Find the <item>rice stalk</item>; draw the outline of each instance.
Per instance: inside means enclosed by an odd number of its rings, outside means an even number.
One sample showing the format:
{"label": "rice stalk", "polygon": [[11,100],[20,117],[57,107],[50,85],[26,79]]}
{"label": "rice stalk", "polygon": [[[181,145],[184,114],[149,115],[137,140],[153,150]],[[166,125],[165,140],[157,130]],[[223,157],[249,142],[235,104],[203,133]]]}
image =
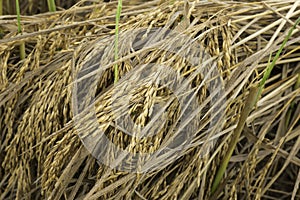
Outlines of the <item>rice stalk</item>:
{"label": "rice stalk", "polygon": [[[0,199],[86,199],[91,198],[109,199],[209,199],[211,190],[216,173],[227,152],[234,146],[234,152],[226,169],[226,178],[217,188],[215,195],[220,199],[260,199],[273,199],[300,198],[296,185],[299,179],[300,160],[295,148],[299,145],[299,101],[299,50],[299,32],[294,32],[281,53],[271,74],[265,83],[262,96],[249,116],[236,145],[230,145],[230,141],[240,121],[245,99],[250,98],[248,90],[261,80],[270,62],[270,52],[277,52],[285,38],[290,22],[296,20],[300,12],[294,0],[281,1],[271,0],[266,2],[273,10],[268,9],[262,2],[206,1],[189,1],[189,6],[184,7],[185,1],[175,1],[170,5],[169,1],[152,1],[136,0],[122,2],[122,11],[119,23],[124,31],[142,28],[149,30],[157,28],[179,29],[180,34],[185,34],[206,48],[216,62],[222,82],[228,89],[219,99],[226,99],[225,109],[221,116],[226,121],[209,128],[211,118],[218,115],[210,110],[210,105],[204,106],[212,97],[212,91],[208,91],[206,85],[198,89],[206,76],[196,76],[192,81],[193,91],[198,90],[199,107],[203,107],[203,118],[197,122],[201,123],[190,148],[182,151],[183,155],[157,171],[141,174],[130,173],[109,168],[97,160],[97,155],[81,151],[85,148],[79,139],[77,118],[88,119],[94,112],[73,115],[71,107],[73,103],[71,86],[76,80],[76,72],[84,68],[102,66],[106,69],[97,83],[91,84],[97,91],[94,107],[98,125],[86,124],[82,128],[87,134],[99,127],[103,128],[108,139],[118,147],[133,153],[155,153],[171,136],[168,131],[182,111],[175,100],[164,112],[169,123],[151,137],[136,139],[114,125],[116,117],[130,113],[131,120],[143,126],[149,124],[154,128],[157,123],[150,114],[152,105],[160,105],[172,97],[172,93],[162,86],[157,87],[149,82],[151,76],[143,79],[136,89],[131,90],[132,98],[127,113],[121,111],[127,108],[120,100],[120,111],[112,112],[112,95],[121,92],[133,83],[130,78],[125,80],[125,74],[141,70],[139,63],[168,65],[187,80],[194,71],[203,66],[189,64],[186,60],[159,48],[174,45],[184,52],[184,47],[176,46],[176,36],[170,41],[165,41],[152,48],[137,48],[131,44],[142,39],[139,35],[134,34],[124,37],[119,32],[118,51],[119,59],[114,59],[115,41],[115,23],[117,2],[81,1],[70,9],[59,11],[55,16],[50,13],[42,13],[38,15],[22,16],[23,35],[15,35],[17,29],[16,20],[9,16],[2,16],[0,25],[6,35],[0,41],[0,128],[3,132],[0,136],[0,177],[5,177],[0,182]],[[21,63],[13,47],[21,40],[25,40],[27,56]],[[111,72],[118,63],[118,74],[124,78],[119,80],[118,84],[114,84],[115,75]],[[36,6],[33,0],[32,13],[40,10],[47,11],[47,4]],[[286,122],[288,110],[291,110],[289,125],[282,129],[281,119]],[[193,46],[188,46],[188,54],[192,56],[194,51]],[[28,14],[24,1],[21,5],[22,12]],[[216,141],[211,149],[206,147],[212,141]],[[108,46],[105,42],[107,38],[112,38]],[[82,95],[87,92],[86,88],[81,88]],[[55,1],[59,5],[66,5],[61,1]],[[210,149],[206,155],[202,156],[205,150]],[[218,127],[222,127],[220,131],[213,131]],[[130,164],[125,158],[122,162]],[[281,26],[282,22],[286,22],[286,26]],[[186,16],[187,23],[182,23]]]}

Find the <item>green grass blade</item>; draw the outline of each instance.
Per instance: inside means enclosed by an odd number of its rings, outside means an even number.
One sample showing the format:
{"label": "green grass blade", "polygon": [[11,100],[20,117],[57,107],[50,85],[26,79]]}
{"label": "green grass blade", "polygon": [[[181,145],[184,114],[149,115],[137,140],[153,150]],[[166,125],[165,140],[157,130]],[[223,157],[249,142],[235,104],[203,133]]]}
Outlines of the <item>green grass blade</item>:
{"label": "green grass blade", "polygon": [[252,87],[247,98],[246,102],[240,117],[239,120],[238,124],[235,130],[234,129],[233,137],[230,142],[228,151],[223,159],[220,167],[218,170],[213,183],[211,191],[212,195],[215,192],[218,187],[219,183],[220,183],[225,172],[230,159],[238,141],[245,124],[248,116],[252,110],[253,107],[255,103],[256,97],[257,91],[258,93],[258,88],[256,87]]}
{"label": "green grass blade", "polygon": [[[118,60],[118,52],[119,36],[119,24],[120,18],[122,7],[122,0],[118,0],[118,4],[116,16],[115,34],[115,40],[114,57],[115,61]],[[116,63],[114,66],[114,83],[117,83],[119,79],[119,75],[118,66]]]}
{"label": "green grass blade", "polygon": [[299,23],[300,21],[300,17],[298,17],[298,18],[293,26],[289,31],[287,36],[285,38],[276,54],[272,62],[267,68],[261,81],[260,80],[258,95],[257,93],[256,104],[259,99],[266,82],[270,75],[279,57],[287,42],[290,38],[292,34],[292,33],[296,27]]}
{"label": "green grass blade", "polygon": [[3,0],[0,0],[0,16],[4,15],[3,14]]}
{"label": "green grass blade", "polygon": [[19,2],[20,1],[16,0],[16,7],[17,19],[18,29],[18,33],[22,33],[21,23],[20,10]]}
{"label": "green grass blade", "polygon": [[55,0],[47,0],[48,6],[49,11],[51,12],[55,12],[56,11],[56,7]]}
{"label": "green grass blade", "polygon": [[[16,10],[17,16],[18,32],[20,34],[22,34],[21,20],[20,13],[20,9],[19,2],[20,1],[16,0]],[[25,59],[26,55],[25,48],[25,42],[22,41],[19,47],[20,51],[20,58],[21,60]]]}

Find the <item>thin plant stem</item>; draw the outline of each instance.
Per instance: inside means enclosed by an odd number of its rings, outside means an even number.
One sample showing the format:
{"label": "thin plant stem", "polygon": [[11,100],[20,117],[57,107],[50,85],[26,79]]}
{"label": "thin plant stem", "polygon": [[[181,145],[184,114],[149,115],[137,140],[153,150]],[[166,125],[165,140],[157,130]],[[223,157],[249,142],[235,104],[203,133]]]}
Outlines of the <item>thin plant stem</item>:
{"label": "thin plant stem", "polygon": [[25,46],[25,42],[23,41],[21,41],[21,43],[19,47],[20,53],[20,58],[21,60],[25,59],[26,55]]}
{"label": "thin plant stem", "polygon": [[211,190],[211,194],[214,194],[216,190],[217,190],[220,183],[228,165],[230,159],[235,148],[237,144],[241,133],[243,129],[248,116],[252,110],[253,108],[257,103],[261,95],[266,82],[269,77],[287,42],[290,38],[294,30],[299,23],[300,21],[300,16],[296,21],[293,26],[289,31],[287,36],[285,38],[276,54],[273,59],[272,63],[269,62],[263,77],[258,86],[255,86],[250,89],[249,95],[246,101],[245,106],[241,113],[237,126],[233,133],[233,137],[230,142],[229,144],[229,148],[226,154],[223,159],[214,179]]}
{"label": "thin plant stem", "polygon": [[246,102],[240,117],[239,120],[238,124],[235,130],[234,131],[233,136],[229,144],[229,148],[225,156],[222,161],[219,169],[218,170],[213,183],[211,191],[212,195],[215,192],[219,185],[226,170],[228,164],[238,141],[245,124],[248,116],[252,110],[253,107],[255,103],[256,97],[257,92],[258,94],[258,88],[256,87],[252,87],[247,98]]}
{"label": "thin plant stem", "polygon": [[[0,0],[0,16],[4,15],[3,14],[3,0]],[[1,39],[3,35],[3,31],[1,27],[0,29],[0,39]]]}
{"label": "thin plant stem", "polygon": [[[20,13],[20,9],[19,2],[20,1],[16,0],[16,8],[17,16],[18,32],[20,34],[22,34],[21,20]],[[23,41],[21,41],[21,43],[19,47],[20,51],[20,58],[21,60],[25,59],[26,55],[25,48],[25,42]]]}
{"label": "thin plant stem", "polygon": [[[13,11],[11,9],[10,1],[9,0],[5,0],[5,5],[7,12],[8,13],[12,13]],[[3,1],[4,0],[2,0],[2,1]]]}
{"label": "thin plant stem", "polygon": [[[293,110],[294,110],[296,105],[295,101],[292,101],[292,102],[286,116],[286,122],[285,124],[286,128],[289,126]],[[294,90],[298,90],[296,89],[300,88],[300,73],[299,71],[298,76],[296,83],[294,87]]]}
{"label": "thin plant stem", "polygon": [[298,78],[296,84],[295,85],[295,89],[294,87],[295,90],[299,88],[300,88],[300,71],[298,74]]}
{"label": "thin plant stem", "polygon": [[47,0],[48,6],[49,11],[52,12],[56,12],[56,7],[55,0]]}
{"label": "thin plant stem", "polygon": [[[120,18],[122,7],[122,0],[118,0],[118,4],[116,16],[115,34],[115,40],[114,57],[115,61],[118,60],[118,52],[119,36],[119,24]],[[118,66],[116,63],[114,66],[114,83],[117,83],[119,79],[119,75]]]}
{"label": "thin plant stem", "polygon": [[21,23],[20,10],[19,2],[20,1],[16,0],[16,7],[17,19],[18,29],[18,33],[22,33]]}
{"label": "thin plant stem", "polygon": [[4,15],[3,14],[3,0],[0,0],[0,16]]}

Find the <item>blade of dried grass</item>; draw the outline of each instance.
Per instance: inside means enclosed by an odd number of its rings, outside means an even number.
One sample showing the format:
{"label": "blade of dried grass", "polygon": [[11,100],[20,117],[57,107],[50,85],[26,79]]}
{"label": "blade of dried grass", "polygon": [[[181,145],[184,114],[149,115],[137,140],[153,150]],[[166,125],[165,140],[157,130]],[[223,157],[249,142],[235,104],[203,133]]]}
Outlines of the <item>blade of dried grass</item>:
{"label": "blade of dried grass", "polygon": [[299,188],[300,178],[300,168],[299,168],[297,177],[294,187],[292,195],[291,200],[294,200],[295,199]]}
{"label": "blade of dried grass", "polygon": [[[284,19],[292,25],[294,25],[294,22],[285,16],[280,13],[278,8],[277,10],[276,10],[270,6],[270,5],[265,2],[262,2],[266,7],[278,15],[282,18]],[[297,7],[299,3],[300,2],[296,1],[293,6],[294,7],[292,7],[294,11]],[[296,27],[300,30],[300,27],[297,25]]]}
{"label": "blade of dried grass", "polygon": [[[136,177],[136,174],[129,174],[119,179],[115,182],[106,187],[99,191],[94,194],[92,194],[91,192],[84,198],[87,200],[94,199],[98,199],[103,195],[116,188],[123,184],[125,184],[127,183]],[[96,183],[94,187],[95,188],[97,188],[98,183]]]}
{"label": "blade of dried grass", "polygon": [[71,193],[68,198],[70,200],[71,200],[75,199],[75,197],[80,187],[87,172],[89,168],[93,161],[92,157],[89,157],[87,162],[85,163],[87,163],[83,170],[81,171],[80,175],[77,180],[75,185]]}
{"label": "blade of dried grass", "polygon": [[[264,101],[259,101],[257,105],[260,107],[258,110],[249,116],[249,120],[251,120],[251,121],[258,118],[263,115],[268,111],[270,112],[272,109],[281,103],[287,100],[293,96],[298,92],[296,91],[294,91],[287,95],[273,101],[272,102],[268,101],[262,102]],[[274,98],[276,98],[275,95]]]}
{"label": "blade of dried grass", "polygon": [[[288,127],[290,123],[292,113],[295,109],[295,102],[292,102],[290,107],[287,113],[286,122],[286,127]],[[299,71],[298,76],[296,83],[294,87],[294,90],[298,90],[296,89],[300,88],[300,73]]]}
{"label": "blade of dried grass", "polygon": [[[275,39],[278,35],[286,23],[287,22],[286,19],[290,18],[294,13],[297,8],[299,2],[295,2],[294,4],[288,12],[285,17],[286,18],[280,18],[281,22],[282,21],[278,28],[276,30],[272,37],[269,41],[268,45],[265,47],[266,49],[270,47],[271,45],[275,40]],[[263,4],[266,5],[268,8],[268,4],[267,3]],[[294,25],[294,23],[291,24]],[[273,11],[272,8],[271,10]]]}
{"label": "blade of dried grass", "polygon": [[135,193],[137,194],[133,188],[133,185],[135,181],[133,178],[132,180],[127,183],[126,186],[127,187],[124,187],[121,189],[119,193],[111,198],[109,199],[113,200],[118,199],[122,199],[122,198],[131,196]]}
{"label": "blade of dried grass", "polygon": [[50,196],[49,199],[60,199],[68,185],[68,184],[72,178],[88,155],[88,153],[86,149],[82,146],[81,146],[71,160],[62,173],[62,174],[57,182],[56,181],[55,187]]}
{"label": "blade of dried grass", "polygon": [[[297,154],[300,148],[300,136],[299,134],[297,140],[289,153],[289,154],[284,163],[284,164],[276,174],[277,175],[274,175],[267,185],[262,188],[260,187],[262,191],[261,194],[256,194],[259,195],[263,195],[279,177],[284,171],[290,162],[293,157],[297,157],[296,153]],[[300,115],[298,115],[298,117],[294,122],[293,124],[287,132],[285,136],[281,139],[284,141],[291,132],[293,128],[299,120],[300,119]],[[280,148],[280,145],[279,146]]]}
{"label": "blade of dried grass", "polygon": [[[143,198],[143,194],[142,196],[138,191],[134,190],[135,192],[138,196],[139,197],[143,200],[147,200],[144,196]],[[299,174],[300,176],[300,171]],[[300,178],[299,177],[299,179],[300,179]]]}

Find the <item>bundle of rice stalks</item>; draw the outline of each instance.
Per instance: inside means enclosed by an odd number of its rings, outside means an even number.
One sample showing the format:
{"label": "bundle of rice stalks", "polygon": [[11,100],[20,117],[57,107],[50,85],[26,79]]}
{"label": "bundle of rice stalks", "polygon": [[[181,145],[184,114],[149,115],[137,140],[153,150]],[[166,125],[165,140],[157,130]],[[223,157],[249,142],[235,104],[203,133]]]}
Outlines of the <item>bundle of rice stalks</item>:
{"label": "bundle of rice stalks", "polygon": [[[120,22],[120,31],[117,49],[119,59],[115,60],[115,17],[117,2],[80,1],[69,9],[50,13],[22,17],[23,35],[18,35],[16,22],[13,16],[0,16],[0,28],[3,32],[3,37],[0,41],[0,122],[1,138],[0,199],[196,199],[299,199],[300,166],[299,151],[300,144],[299,103],[300,92],[299,25],[295,28],[280,54],[255,107],[250,107],[245,99],[251,99],[250,88],[256,87],[273,59],[299,16],[299,1],[283,1],[270,0],[263,2],[235,1],[140,1],[124,1]],[[224,166],[224,158],[233,147],[234,151],[221,182],[216,184],[217,171]],[[26,59],[20,60],[18,45],[21,41],[26,43]],[[114,84],[114,66],[117,66],[120,79]],[[242,132],[238,138],[236,133],[240,127]],[[238,126],[242,121],[246,122],[246,126]],[[247,108],[251,115],[244,115]],[[237,146],[233,141],[238,139]]]}

